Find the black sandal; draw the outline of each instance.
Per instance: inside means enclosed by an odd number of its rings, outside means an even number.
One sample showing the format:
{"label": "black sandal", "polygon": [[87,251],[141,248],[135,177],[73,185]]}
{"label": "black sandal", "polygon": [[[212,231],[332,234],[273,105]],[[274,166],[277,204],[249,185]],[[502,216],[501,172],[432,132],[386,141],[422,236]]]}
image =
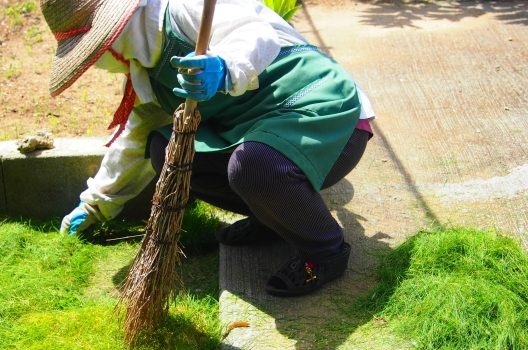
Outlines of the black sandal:
{"label": "black sandal", "polygon": [[266,291],[270,294],[276,296],[296,296],[308,294],[318,289],[326,283],[340,277],[346,271],[351,248],[348,243],[343,243],[341,250],[339,253],[323,258],[316,262],[306,261],[297,256],[287,261],[268,281],[266,287]]}
{"label": "black sandal", "polygon": [[256,220],[250,217],[238,221],[216,232],[216,237],[219,242],[226,245],[237,246],[241,246],[273,241],[278,237],[276,233]]}

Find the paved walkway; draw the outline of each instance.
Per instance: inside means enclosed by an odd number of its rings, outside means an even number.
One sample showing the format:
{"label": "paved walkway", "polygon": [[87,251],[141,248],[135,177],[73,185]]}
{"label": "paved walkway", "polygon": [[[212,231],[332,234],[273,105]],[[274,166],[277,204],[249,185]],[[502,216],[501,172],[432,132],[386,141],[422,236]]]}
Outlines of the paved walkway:
{"label": "paved walkway", "polygon": [[[328,205],[346,230],[347,240],[353,245],[353,253],[346,276],[314,296],[292,299],[276,299],[263,294],[263,286],[267,278],[288,254],[286,247],[279,245],[263,248],[221,248],[221,318],[224,323],[247,319],[252,327],[234,329],[226,339],[225,349],[316,349],[318,329],[340,323],[335,300],[349,300],[372,285],[371,272],[376,261],[372,254],[376,249],[392,247],[419,229],[435,224],[496,228],[517,238],[528,249],[528,61],[528,1],[463,2],[459,5],[439,4],[404,5],[359,3],[348,1],[337,4],[306,4],[293,23],[307,38],[324,49],[346,68],[367,92],[378,115],[375,125],[375,134],[360,165],[344,181],[325,193]],[[324,341],[324,349],[399,349],[407,346],[387,334],[373,334],[371,339],[358,339],[354,334],[362,325],[359,320],[357,325],[343,330],[333,339]]]}

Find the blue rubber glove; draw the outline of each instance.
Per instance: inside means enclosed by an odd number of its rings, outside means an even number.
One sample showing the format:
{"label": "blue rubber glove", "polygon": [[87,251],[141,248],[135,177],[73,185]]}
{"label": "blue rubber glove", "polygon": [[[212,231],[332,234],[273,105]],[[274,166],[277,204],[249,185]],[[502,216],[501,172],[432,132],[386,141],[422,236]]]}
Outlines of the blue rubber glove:
{"label": "blue rubber glove", "polygon": [[102,215],[97,208],[86,203],[81,201],[78,207],[77,207],[69,214],[63,218],[61,225],[60,232],[62,233],[66,233],[70,235],[75,235],[80,233],[96,222],[101,221],[104,219]]}
{"label": "blue rubber glove", "polygon": [[184,98],[190,98],[197,101],[205,101],[210,99],[220,90],[224,90],[226,83],[226,65],[224,60],[220,57],[216,55],[201,55],[195,56],[193,52],[184,57],[173,56],[170,61],[171,65],[179,71],[177,77],[180,84],[181,88],[174,88],[173,93],[178,96]]}

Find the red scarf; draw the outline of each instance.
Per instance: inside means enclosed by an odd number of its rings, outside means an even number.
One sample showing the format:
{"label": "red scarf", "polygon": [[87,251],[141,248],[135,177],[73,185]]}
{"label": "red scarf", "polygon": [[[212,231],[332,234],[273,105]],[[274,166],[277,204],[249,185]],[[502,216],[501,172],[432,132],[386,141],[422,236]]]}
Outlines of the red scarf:
{"label": "red scarf", "polygon": [[[118,130],[114,134],[112,138],[105,146],[108,147],[119,137],[124,130],[126,123],[133,108],[135,103],[136,98],[136,94],[133,87],[131,78],[130,73],[126,74],[127,79],[123,96],[121,102],[119,106],[114,114],[113,119],[108,128],[109,129],[119,126]],[[130,68],[130,62],[127,60],[120,54],[111,48],[108,48],[110,52],[115,59],[122,62]]]}

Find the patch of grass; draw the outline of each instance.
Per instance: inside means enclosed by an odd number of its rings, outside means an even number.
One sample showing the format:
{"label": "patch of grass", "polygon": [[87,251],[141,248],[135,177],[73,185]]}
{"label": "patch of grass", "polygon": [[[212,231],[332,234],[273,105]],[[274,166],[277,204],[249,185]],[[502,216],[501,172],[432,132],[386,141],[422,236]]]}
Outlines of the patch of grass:
{"label": "patch of grass", "polygon": [[16,3],[8,6],[5,10],[5,14],[8,19],[10,26],[21,26],[23,23],[23,17],[27,15],[36,11],[37,6],[35,1],[24,1],[26,2]]}
{"label": "patch of grass", "polygon": [[[127,240],[111,245],[96,244],[85,238],[64,236],[57,233],[57,222],[31,223],[22,223],[11,220],[0,222],[0,348],[37,349],[125,349],[122,331],[122,315],[114,310],[118,296],[117,290],[139,248],[139,240]],[[170,311],[161,329],[139,343],[138,349],[216,349],[220,343],[221,327],[218,317],[218,248],[198,249],[192,245],[213,240],[211,233],[219,223],[203,204],[196,204],[185,216],[183,229],[192,236],[188,247],[191,252],[182,263],[181,272],[185,287],[171,304]],[[132,235],[143,230],[143,223],[128,224],[116,222],[114,226],[116,235]],[[97,228],[100,241],[107,243],[101,235],[111,236],[110,232]],[[110,225],[102,228],[109,231]]]}
{"label": "patch of grass", "polygon": [[[218,303],[217,299],[208,297],[202,298],[197,298],[188,294],[180,294],[176,299],[169,311],[169,315],[163,322],[163,326],[152,335],[138,341],[137,348],[142,349],[190,349],[211,350],[219,348],[222,330],[218,321]],[[216,312],[211,312],[211,310],[216,310]]]}
{"label": "patch of grass", "polygon": [[121,338],[120,324],[115,319],[113,304],[95,305],[60,311],[54,309],[47,312],[31,312],[20,317],[4,335],[3,344],[9,348],[42,350],[47,349],[124,349]]}
{"label": "patch of grass", "polygon": [[[220,221],[216,215],[218,209],[204,202],[196,200],[190,203],[187,207],[182,223],[180,242],[184,248],[184,253],[196,251],[201,252],[210,250],[212,248],[216,249],[218,245],[213,234],[220,225]],[[108,244],[111,238],[115,242],[125,241],[119,239],[136,235],[136,241],[142,238],[146,222],[142,222],[130,223],[123,219],[118,219],[96,225],[82,234],[83,238],[93,243],[104,244]]]}
{"label": "patch of grass", "polygon": [[19,224],[1,224],[0,232],[0,326],[13,321],[25,313],[53,310],[61,310],[81,306],[82,302],[80,295],[82,289],[86,286],[92,265],[92,261],[97,252],[91,247],[83,245],[77,240],[36,231],[25,225]]}
{"label": "patch of grass", "polygon": [[32,44],[43,42],[43,35],[42,37],[43,32],[42,28],[39,26],[30,26],[24,33],[24,39],[26,44],[29,45],[34,45]]}
{"label": "patch of grass", "polygon": [[528,256],[515,241],[492,232],[453,228],[452,229],[421,232],[387,255],[380,268],[380,282],[365,302],[376,314],[378,319],[384,319],[398,334],[415,340],[419,349],[528,349]]}
{"label": "patch of grass", "polygon": [[[112,350],[127,349],[122,340],[122,320],[116,316],[113,303],[107,302],[63,311],[35,312],[24,315],[17,321],[3,342],[8,348],[44,350],[73,349],[100,350],[105,349]],[[182,294],[175,300],[174,305],[170,310],[168,317],[163,321],[163,326],[152,335],[139,341],[136,350],[167,349],[214,349],[218,348],[221,331],[217,318],[219,314],[210,310],[217,310],[217,300],[210,298],[196,298],[187,294]]]}
{"label": "patch of grass", "polygon": [[216,215],[218,209],[202,201],[194,201],[188,205],[187,210],[182,223],[182,235],[180,241],[184,247],[189,247],[189,249],[203,248],[212,245],[217,246],[217,243],[213,234],[219,227],[220,221]]}
{"label": "patch of grass", "polygon": [[14,79],[18,77],[22,74],[22,68],[19,62],[13,61],[3,67],[3,74],[5,78],[10,79]]}

